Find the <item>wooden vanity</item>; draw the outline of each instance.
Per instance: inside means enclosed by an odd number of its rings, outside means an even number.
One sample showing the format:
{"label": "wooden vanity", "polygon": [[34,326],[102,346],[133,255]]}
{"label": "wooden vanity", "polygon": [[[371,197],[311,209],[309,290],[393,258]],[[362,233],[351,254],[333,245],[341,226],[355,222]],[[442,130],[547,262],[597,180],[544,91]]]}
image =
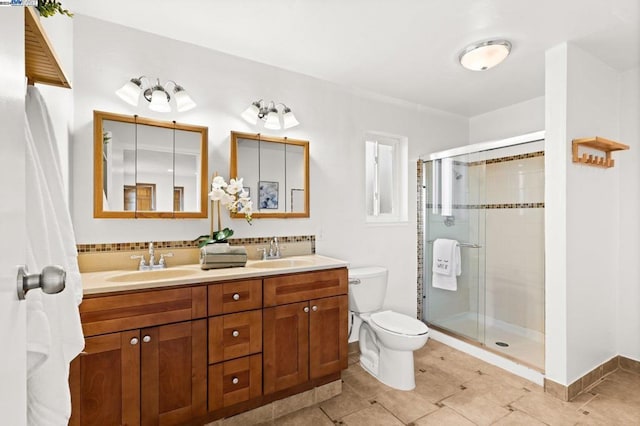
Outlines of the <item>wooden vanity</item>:
{"label": "wooden vanity", "polygon": [[297,271],[237,268],[241,278],[231,280],[230,269],[220,274],[203,271],[202,276],[190,277],[189,283],[156,288],[148,282],[140,289],[99,291],[86,295],[80,310],[86,341],[85,351],[71,364],[72,416],[70,425],[163,425],[202,424],[249,410],[339,379],[341,370],[347,369],[347,349],[348,287],[347,270],[343,262],[321,270]]}

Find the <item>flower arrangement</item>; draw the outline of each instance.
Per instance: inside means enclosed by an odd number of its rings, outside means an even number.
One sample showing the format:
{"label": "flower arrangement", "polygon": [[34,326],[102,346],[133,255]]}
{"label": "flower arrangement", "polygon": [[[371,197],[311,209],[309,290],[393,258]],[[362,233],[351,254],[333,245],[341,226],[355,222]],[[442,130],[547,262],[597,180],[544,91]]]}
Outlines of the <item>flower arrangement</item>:
{"label": "flower arrangement", "polygon": [[[252,203],[247,192],[243,188],[243,178],[230,179],[228,184],[222,176],[218,176],[216,172],[212,180],[210,196],[212,213],[211,220],[210,234],[200,236],[194,241],[199,241],[199,247],[202,247],[210,243],[223,242],[233,235],[233,230],[227,227],[222,230],[220,209],[221,205],[231,212],[244,214],[246,221],[251,225],[252,215]],[[214,232],[214,215],[217,210],[217,230]]]}

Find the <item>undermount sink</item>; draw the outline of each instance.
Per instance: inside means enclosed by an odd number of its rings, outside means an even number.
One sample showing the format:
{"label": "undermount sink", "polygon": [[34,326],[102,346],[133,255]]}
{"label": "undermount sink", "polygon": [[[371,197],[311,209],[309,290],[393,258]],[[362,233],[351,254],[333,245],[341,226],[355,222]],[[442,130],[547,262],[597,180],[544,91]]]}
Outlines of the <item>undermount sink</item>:
{"label": "undermount sink", "polygon": [[113,282],[131,282],[152,281],[164,279],[179,278],[195,274],[199,271],[190,269],[158,269],[160,270],[138,271],[120,273],[106,278],[106,281]]}
{"label": "undermount sink", "polygon": [[276,268],[299,267],[303,267],[315,265],[313,261],[305,259],[276,259],[274,260],[265,260],[253,262],[247,266],[258,268]]}

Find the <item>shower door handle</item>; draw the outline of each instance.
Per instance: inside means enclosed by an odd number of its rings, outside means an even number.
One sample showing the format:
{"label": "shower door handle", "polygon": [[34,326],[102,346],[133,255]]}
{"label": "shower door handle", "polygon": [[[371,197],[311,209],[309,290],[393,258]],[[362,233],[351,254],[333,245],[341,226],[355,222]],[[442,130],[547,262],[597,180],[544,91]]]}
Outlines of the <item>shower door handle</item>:
{"label": "shower door handle", "polygon": [[41,288],[44,293],[49,294],[56,294],[61,292],[65,289],[66,273],[62,267],[55,265],[50,265],[43,268],[41,274],[28,274],[27,265],[19,266],[17,278],[17,293],[19,300],[24,300],[28,291],[37,288]]}

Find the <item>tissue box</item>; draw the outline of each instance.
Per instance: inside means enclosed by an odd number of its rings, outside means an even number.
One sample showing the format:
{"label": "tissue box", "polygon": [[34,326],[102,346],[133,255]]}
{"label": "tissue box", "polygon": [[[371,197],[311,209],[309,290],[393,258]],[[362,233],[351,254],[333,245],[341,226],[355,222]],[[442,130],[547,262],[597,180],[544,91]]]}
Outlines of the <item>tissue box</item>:
{"label": "tissue box", "polygon": [[200,261],[201,269],[205,270],[210,269],[237,267],[245,266],[247,259],[247,254],[244,246],[231,246],[227,243],[217,243],[213,244],[208,244],[200,249]]}

